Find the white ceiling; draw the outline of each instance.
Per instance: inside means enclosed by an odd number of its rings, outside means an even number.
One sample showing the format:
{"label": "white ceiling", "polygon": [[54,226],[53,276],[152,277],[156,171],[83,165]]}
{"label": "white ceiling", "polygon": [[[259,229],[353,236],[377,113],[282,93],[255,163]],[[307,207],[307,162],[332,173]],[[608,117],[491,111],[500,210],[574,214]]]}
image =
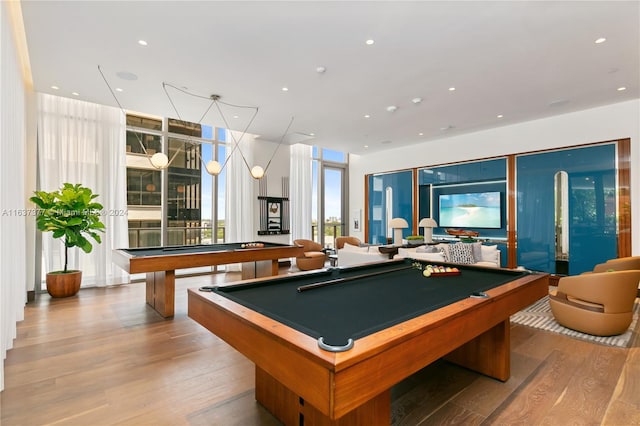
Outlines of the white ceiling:
{"label": "white ceiling", "polygon": [[[115,95],[124,109],[199,122],[210,103],[207,97],[217,93],[225,103],[258,107],[258,113],[247,132],[278,142],[294,116],[286,143],[301,141],[360,154],[640,98],[640,1],[451,1],[447,2],[363,1],[231,1],[104,1],[21,1],[35,90],[113,106],[117,105],[98,69],[99,65],[111,87],[124,89]],[[201,122],[224,127],[223,115],[231,129],[243,130],[249,123],[253,110],[221,105],[222,117],[214,105]],[[123,72],[137,75],[136,81],[117,76]],[[145,48],[137,44],[140,38],[149,42]],[[606,37],[605,43],[595,44],[598,37]],[[398,108],[394,113],[386,110],[391,104]],[[317,67],[326,67],[325,73],[317,73]],[[365,45],[367,39],[374,39],[374,45]],[[194,97],[170,86],[184,89]]]}

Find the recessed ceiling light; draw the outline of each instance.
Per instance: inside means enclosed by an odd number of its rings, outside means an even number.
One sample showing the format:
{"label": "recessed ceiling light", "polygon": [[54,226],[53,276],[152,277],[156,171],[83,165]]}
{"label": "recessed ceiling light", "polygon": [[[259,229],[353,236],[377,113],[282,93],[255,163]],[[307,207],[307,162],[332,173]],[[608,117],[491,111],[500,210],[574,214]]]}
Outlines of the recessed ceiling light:
{"label": "recessed ceiling light", "polygon": [[597,44],[600,44],[606,41],[606,38],[602,37],[601,37],[595,40],[596,45]]}
{"label": "recessed ceiling light", "polygon": [[617,91],[622,91],[626,90],[626,87],[622,86],[623,87],[619,87],[618,86]]}
{"label": "recessed ceiling light", "polygon": [[422,98],[418,97],[416,97],[412,99],[412,103],[416,104],[420,104],[422,102]]}
{"label": "recessed ceiling light", "polygon": [[503,118],[503,116],[504,115],[501,114],[497,115],[497,118]]}
{"label": "recessed ceiling light", "polygon": [[315,136],[315,133],[311,132],[310,134],[309,132],[309,136]]}
{"label": "recessed ceiling light", "polygon": [[123,92],[123,89],[121,88],[116,88],[115,90],[118,92]]}
{"label": "recessed ceiling light", "polygon": [[138,40],[138,44],[142,46],[146,46],[148,45],[147,41],[140,39],[142,40]]}
{"label": "recessed ceiling light", "polygon": [[365,43],[368,45],[372,45],[376,42],[372,39],[367,39]]}
{"label": "recessed ceiling light", "polygon": [[561,106],[566,104],[570,101],[566,99],[556,99],[549,103],[548,105],[554,107]]}
{"label": "recessed ceiling light", "polygon": [[322,66],[318,66],[316,69],[316,72],[321,74],[325,72],[326,72],[326,67]]}
{"label": "recessed ceiling light", "polygon": [[54,85],[53,86],[52,84],[51,89],[55,90],[59,90],[59,87]]}
{"label": "recessed ceiling light", "polygon": [[72,95],[77,96],[79,96],[79,93],[77,92],[72,92]]}
{"label": "recessed ceiling light", "polygon": [[370,118],[372,117],[368,114],[365,114],[364,117],[365,118],[369,119]]}
{"label": "recessed ceiling light", "polygon": [[418,134],[419,136],[423,136],[425,134],[423,132],[419,132]]}
{"label": "recessed ceiling light", "polygon": [[120,71],[116,73],[116,76],[121,79],[129,81],[134,81],[138,79],[138,76],[131,72],[127,71]]}
{"label": "recessed ceiling light", "polygon": [[386,110],[389,112],[395,112],[398,108],[398,107],[394,105],[391,105],[386,108]]}
{"label": "recessed ceiling light", "polygon": [[233,117],[234,119],[238,119],[240,117],[238,115],[234,115]]}
{"label": "recessed ceiling light", "polygon": [[454,87],[449,87],[448,91],[449,90],[450,91],[454,91],[457,89]]}
{"label": "recessed ceiling light", "polygon": [[281,90],[285,92],[287,92],[289,90],[288,87],[282,87],[282,89]]}
{"label": "recessed ceiling light", "polygon": [[364,145],[365,150],[366,149],[370,147],[368,145]]}

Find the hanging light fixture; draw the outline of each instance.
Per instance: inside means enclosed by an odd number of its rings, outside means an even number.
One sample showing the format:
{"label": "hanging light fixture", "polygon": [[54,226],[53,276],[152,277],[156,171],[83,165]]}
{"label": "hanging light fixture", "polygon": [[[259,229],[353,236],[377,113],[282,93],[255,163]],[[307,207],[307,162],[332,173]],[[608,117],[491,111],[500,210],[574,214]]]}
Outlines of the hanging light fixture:
{"label": "hanging light fixture", "polygon": [[168,158],[165,154],[160,152],[161,153],[157,153],[153,154],[150,158],[150,161],[153,167],[157,169],[163,169],[167,167],[169,163],[169,159]]}
{"label": "hanging light fixture", "polygon": [[[262,179],[265,175],[276,153],[293,122],[293,116],[279,143],[265,167],[257,165],[250,167],[240,147],[240,143],[258,113],[258,107],[236,105],[223,102],[220,101],[220,95],[214,94],[207,97],[191,93],[183,89],[167,83],[163,82],[162,85],[168,99],[177,115],[178,119],[183,120],[172,99],[167,90],[167,87],[171,87],[186,94],[211,101],[209,105],[198,122],[199,124],[214,104],[218,110],[227,129],[231,129],[219,105],[221,103],[228,106],[239,108],[250,108],[256,110],[242,133],[237,140],[233,132],[230,133],[234,143],[233,148],[222,164],[215,160],[211,160],[205,163],[201,156],[199,151],[196,152],[206,171],[213,176],[219,175],[224,169],[229,159],[237,149],[240,154],[247,168],[254,179]],[[165,169],[172,163],[180,151],[179,148],[170,160],[165,153],[157,153],[149,155],[138,133],[134,133],[138,139],[143,152],[149,160],[152,166],[156,169]],[[126,113],[112,89],[98,64],[98,69],[119,107],[126,116]],[[191,141],[191,136],[188,135],[188,142],[194,145],[199,144]]]}
{"label": "hanging light fixture", "polygon": [[212,175],[216,176],[220,174],[222,170],[222,166],[218,161],[214,160],[209,160],[211,161],[207,162],[205,167],[208,173]]}
{"label": "hanging light fixture", "polygon": [[199,124],[214,104],[217,108],[227,129],[231,128],[230,127],[223,112],[219,104],[223,104],[229,106],[239,108],[250,108],[255,110],[249,122],[242,132],[240,138],[236,139],[232,131],[231,136],[234,141],[234,146],[222,165],[217,160],[211,160],[205,164],[198,150],[197,154],[208,173],[215,176],[219,175],[225,167],[228,161],[234,152],[238,150],[247,168],[251,171],[248,163],[239,145],[241,141],[246,134],[248,129],[254,120],[258,112],[258,108],[256,107],[237,105],[227,103],[220,101],[221,95],[213,94],[207,97],[191,93],[185,90],[170,84],[163,82],[163,88],[167,97],[178,117],[182,119],[167,89],[169,87],[194,97],[211,100],[211,102],[209,106],[198,122]]}
{"label": "hanging light fixture", "polygon": [[265,170],[260,166],[256,165],[251,169],[251,173],[252,177],[256,179],[260,179],[264,176],[265,172]]}

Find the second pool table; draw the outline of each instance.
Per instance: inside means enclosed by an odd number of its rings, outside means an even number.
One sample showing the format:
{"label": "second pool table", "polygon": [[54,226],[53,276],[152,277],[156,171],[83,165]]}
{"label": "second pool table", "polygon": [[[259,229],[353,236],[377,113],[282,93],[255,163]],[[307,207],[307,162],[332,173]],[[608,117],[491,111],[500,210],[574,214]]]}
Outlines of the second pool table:
{"label": "second pool table", "polygon": [[[304,249],[300,246],[267,242],[253,242],[251,243],[228,243],[140,248],[117,249],[113,251],[113,261],[126,271],[132,274],[137,273],[146,273],[146,302],[163,317],[173,317],[175,309],[175,270],[198,267],[236,263],[243,263],[243,275],[247,268],[253,269],[251,276],[270,276],[278,274],[278,260],[302,255]],[[246,245],[257,243],[262,246],[256,247]]]}

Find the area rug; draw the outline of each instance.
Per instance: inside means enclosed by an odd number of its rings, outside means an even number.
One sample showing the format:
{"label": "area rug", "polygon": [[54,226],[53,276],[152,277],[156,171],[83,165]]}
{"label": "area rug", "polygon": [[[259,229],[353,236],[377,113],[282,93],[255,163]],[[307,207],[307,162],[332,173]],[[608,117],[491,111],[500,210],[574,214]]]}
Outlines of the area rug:
{"label": "area rug", "polygon": [[579,339],[611,346],[620,347],[627,347],[630,345],[637,322],[640,310],[640,305],[638,298],[634,305],[634,313],[631,325],[625,333],[620,335],[606,337],[594,336],[566,328],[557,323],[554,318],[548,300],[548,295],[521,311],[511,316],[510,320],[514,323],[538,329],[557,333]]}

